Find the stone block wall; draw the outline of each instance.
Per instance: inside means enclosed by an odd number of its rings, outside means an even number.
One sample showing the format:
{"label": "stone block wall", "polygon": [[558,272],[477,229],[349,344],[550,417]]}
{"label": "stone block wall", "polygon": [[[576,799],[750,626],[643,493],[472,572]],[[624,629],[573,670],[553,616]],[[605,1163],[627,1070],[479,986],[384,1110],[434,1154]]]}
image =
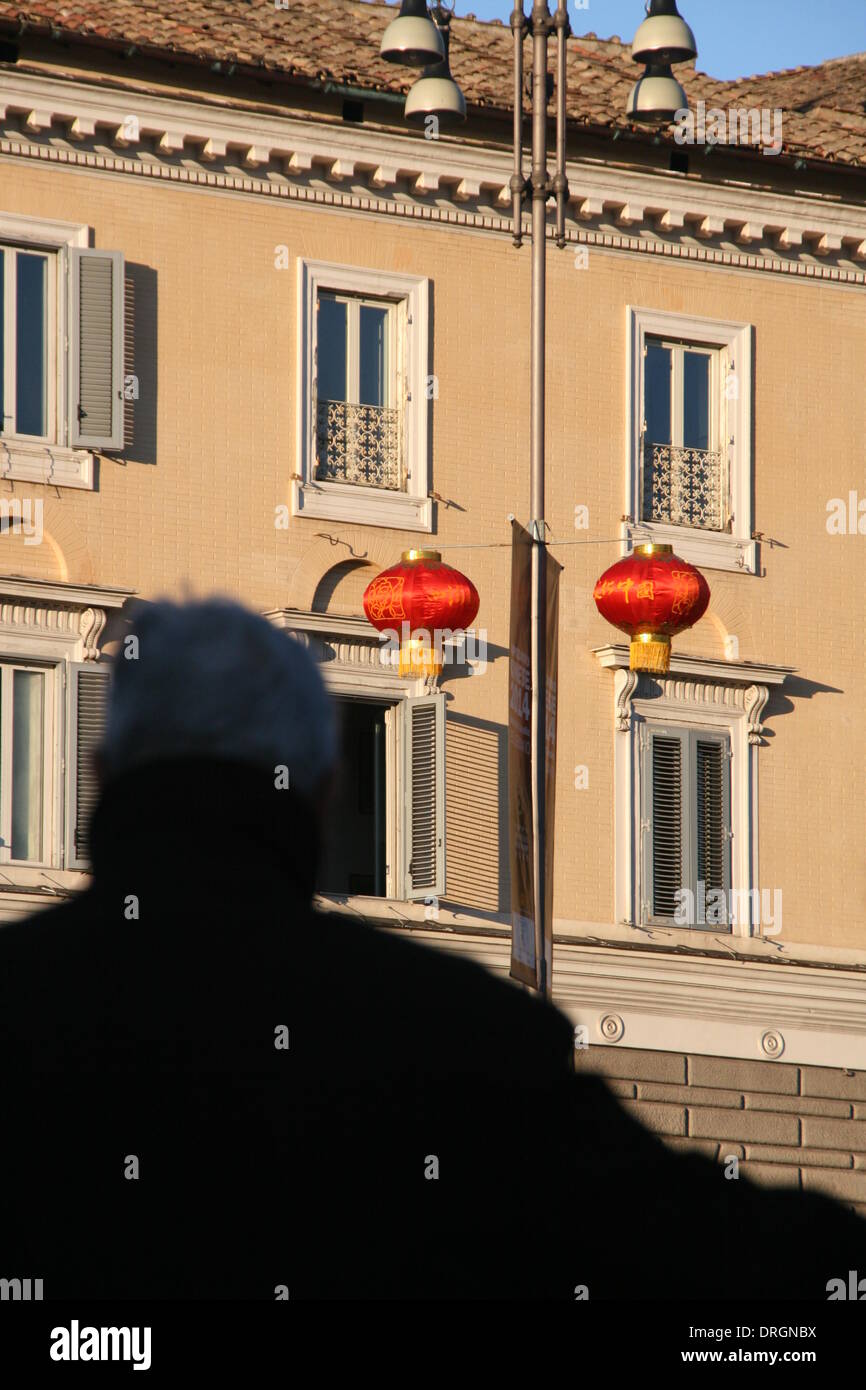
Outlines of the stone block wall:
{"label": "stone block wall", "polygon": [[676,1053],[592,1046],[575,1052],[575,1070],[601,1075],[633,1116],[675,1150],[697,1152],[723,1163],[732,1155],[740,1159],[740,1171],[756,1182],[826,1193],[866,1217],[866,1072]]}

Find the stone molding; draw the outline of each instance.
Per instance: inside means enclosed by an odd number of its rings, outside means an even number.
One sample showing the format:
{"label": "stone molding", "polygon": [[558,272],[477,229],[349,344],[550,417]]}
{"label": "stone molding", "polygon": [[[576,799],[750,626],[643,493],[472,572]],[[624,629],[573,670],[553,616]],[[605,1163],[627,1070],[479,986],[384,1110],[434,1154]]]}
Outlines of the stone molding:
{"label": "stone molding", "polygon": [[[651,1050],[866,1070],[866,954],[855,964],[849,952],[822,952],[828,959],[820,963],[803,958],[821,951],[782,941],[774,943],[703,934],[703,951],[677,949],[672,940],[696,934],[671,931],[668,950],[660,946],[664,934],[654,930],[655,950],[600,939],[621,929],[581,922],[581,939],[564,940],[555,932],[553,1001],[575,1024],[587,1027],[589,1043]],[[424,905],[351,897],[340,902],[321,899],[327,910],[375,921],[382,927],[406,931],[425,944],[477,962],[504,979],[509,975],[510,931],[473,920],[472,914],[439,905],[436,925],[424,920]],[[764,1040],[774,1032],[783,1045],[769,1051]],[[617,1037],[613,1040],[607,1020],[615,1020]]]}
{"label": "stone molding", "polygon": [[[660,697],[664,700],[730,710],[732,714],[746,715],[749,744],[760,745],[763,728],[759,719],[768,701],[770,686],[781,686],[795,668],[751,662],[724,662],[706,658],[673,655],[669,674],[652,678],[659,686]],[[613,644],[592,650],[601,667],[615,670],[615,722],[617,731],[627,733],[631,730],[633,701],[642,697],[642,673],[629,669],[629,648],[624,644]]]}
{"label": "stone molding", "polygon": [[[17,72],[6,72],[0,114],[11,127],[0,140],[0,155],[48,162],[113,175],[126,175],[301,202],[359,213],[400,217],[511,235],[511,155],[503,149],[464,144],[457,139],[433,141],[370,126],[349,128],[337,122],[279,116]],[[690,176],[612,168],[599,161],[568,164],[570,195],[567,237],[570,244],[690,260],[730,268],[772,272],[861,286],[866,276],[854,263],[866,259],[866,233],[861,209],[852,205],[698,180]],[[140,123],[139,141],[122,136],[123,119],[132,113]]]}
{"label": "stone molding", "polygon": [[101,655],[100,641],[106,628],[109,612],[120,608],[133,595],[133,591],[39,581],[0,576],[0,638],[24,645],[33,656],[51,656],[83,661],[97,661]]}

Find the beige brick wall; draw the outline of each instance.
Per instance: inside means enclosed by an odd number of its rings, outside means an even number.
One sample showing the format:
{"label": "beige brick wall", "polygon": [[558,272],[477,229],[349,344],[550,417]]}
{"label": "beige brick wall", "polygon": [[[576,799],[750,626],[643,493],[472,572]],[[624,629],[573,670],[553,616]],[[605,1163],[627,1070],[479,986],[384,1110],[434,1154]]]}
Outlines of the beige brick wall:
{"label": "beige brick wall", "polygon": [[732,1156],[738,1159],[741,1172],[758,1182],[829,1194],[866,1216],[866,1072],[596,1046],[574,1051],[576,1071],[602,1076],[630,1114],[676,1150],[701,1153],[724,1164]]}
{"label": "beige brick wall", "polygon": [[[89,224],[97,247],[121,249],[135,273],[141,446],[101,462],[97,492],[15,486],[44,499],[50,555],[0,539],[0,571],[136,588],[143,596],[220,589],[262,610],[293,604],[293,577],[315,546],[322,577],[347,554],[320,534],[346,535],[346,525],[298,518],[287,532],[274,529],[275,507],[288,501],[295,468],[296,276],[273,266],[276,245],[300,256],[429,276],[433,287],[433,368],[441,391],[433,409],[432,488],[457,505],[438,508],[436,543],[474,579],[482,598],[477,624],[503,653],[508,644],[508,549],[448,550],[450,544],[508,541],[507,512],[527,519],[529,503],[529,251],[514,251],[509,237],[95,174],[6,158],[2,163],[1,207],[7,211]],[[725,630],[739,635],[741,656],[798,666],[800,676],[789,692],[773,696],[764,717],[770,734],[760,754],[760,886],[784,893],[783,941],[863,949],[866,894],[863,847],[866,753],[862,707],[866,536],[829,537],[825,503],[862,484],[866,399],[862,386],[866,325],[862,289],[592,249],[585,271],[567,254],[550,253],[547,517],[555,537],[590,542],[562,548],[561,684],[555,917],[564,921],[613,922],[613,682],[589,651],[614,637],[591,602],[594,579],[613,561],[625,494],[626,307],[631,304],[748,322],[755,327],[755,526],[780,544],[762,546],[763,577],[707,571],[713,594],[711,617],[677,643],[679,650],[721,658]],[[445,680],[450,712],[505,730],[507,717],[507,659],[500,654],[481,680]],[[504,910],[504,864],[488,862],[474,895],[471,868],[452,859],[461,902]],[[491,772],[477,790],[486,855],[502,855],[502,782]],[[419,535],[371,528],[367,534],[394,558]],[[357,605],[358,578],[335,593],[336,607]],[[590,531],[574,531],[574,505],[590,507]],[[589,767],[589,790],[574,788],[575,765]]]}

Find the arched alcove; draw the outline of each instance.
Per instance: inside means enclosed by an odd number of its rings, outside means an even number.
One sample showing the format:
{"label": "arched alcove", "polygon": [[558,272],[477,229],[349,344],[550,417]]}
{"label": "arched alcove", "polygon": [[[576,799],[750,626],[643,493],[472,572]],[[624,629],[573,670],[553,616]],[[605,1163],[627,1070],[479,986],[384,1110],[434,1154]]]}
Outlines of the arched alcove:
{"label": "arched alcove", "polygon": [[378,568],[362,560],[349,559],[337,564],[328,569],[318,583],[312,601],[312,612],[359,616],[363,615],[363,593]]}

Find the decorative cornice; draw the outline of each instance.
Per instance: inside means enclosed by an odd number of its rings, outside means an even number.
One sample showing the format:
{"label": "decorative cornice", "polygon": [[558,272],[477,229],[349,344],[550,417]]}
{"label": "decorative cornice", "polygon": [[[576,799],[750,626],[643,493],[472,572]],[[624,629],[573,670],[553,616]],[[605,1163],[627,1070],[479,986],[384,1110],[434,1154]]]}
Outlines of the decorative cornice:
{"label": "decorative cornice", "polygon": [[30,599],[38,606],[82,611],[97,606],[103,609],[119,609],[129,599],[135,596],[137,590],[91,585],[81,585],[0,575],[0,603],[9,599]]}
{"label": "decorative cornice", "polygon": [[288,609],[278,609],[266,612],[264,616],[278,627],[290,633],[306,647],[317,662],[337,663],[341,666],[391,671],[391,651],[383,648],[379,634],[365,618],[304,612]]}
{"label": "decorative cornice", "polygon": [[118,610],[131,595],[131,591],[125,591],[45,581],[0,577],[0,635],[15,648],[20,647],[32,655],[83,661],[97,661],[103,653],[99,645],[107,623],[108,610]]}
{"label": "decorative cornice", "polygon": [[[760,716],[768,701],[770,683],[778,687],[793,669],[758,665],[754,663],[738,663],[729,667],[722,663],[699,658],[671,657],[671,674],[646,677],[628,667],[628,648],[611,646],[594,650],[601,665],[615,671],[616,730],[627,734],[631,728],[633,700],[644,697],[646,681],[651,680],[662,698],[678,702],[729,709],[746,716],[748,741],[753,745],[761,745],[763,731]],[[759,673],[762,678],[760,684],[755,678]]]}
{"label": "decorative cornice", "polygon": [[365,641],[379,644],[379,635],[366,618],[347,615],[338,615],[327,613],[317,613],[289,608],[268,610],[263,616],[280,628],[296,631],[303,631],[356,641]]}
{"label": "decorative cornice", "polygon": [[59,606],[49,602],[42,604],[35,602],[8,601],[0,594],[0,629],[27,629],[56,638],[76,640],[83,635],[81,631],[81,615],[75,608]]}
{"label": "decorative cornice", "polygon": [[[511,235],[510,156],[504,150],[445,139],[435,142],[386,130],[261,113],[8,71],[0,114],[8,113],[18,128],[0,139],[0,154],[90,170],[295,201],[359,213],[407,218]],[[570,205],[567,238],[571,244],[697,261],[716,266],[788,274],[861,286],[866,276],[853,262],[866,259],[866,229],[860,207],[700,180],[691,176],[611,167],[601,161],[569,164]],[[122,124],[132,114],[139,123],[139,140],[128,139]]]}
{"label": "decorative cornice", "polygon": [[[789,675],[795,674],[797,668],[751,661],[721,661],[711,658],[681,655],[673,651],[670,661],[670,676],[697,677],[706,681],[750,685],[758,682],[770,686],[782,686]],[[616,643],[594,648],[593,653],[601,666],[607,669],[615,669],[629,666],[630,650],[628,645]]]}

